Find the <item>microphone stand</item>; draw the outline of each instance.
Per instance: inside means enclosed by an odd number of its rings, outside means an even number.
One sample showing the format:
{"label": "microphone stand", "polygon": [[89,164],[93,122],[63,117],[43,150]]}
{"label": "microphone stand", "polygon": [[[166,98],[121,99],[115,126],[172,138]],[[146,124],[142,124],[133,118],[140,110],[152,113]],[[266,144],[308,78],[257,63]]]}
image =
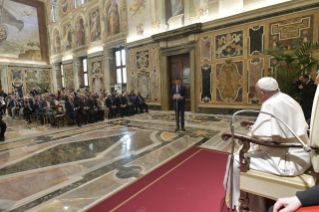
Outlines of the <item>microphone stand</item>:
{"label": "microphone stand", "polygon": [[280,119],[274,115],[270,113],[262,111],[256,110],[241,110],[236,112],[235,112],[232,117],[231,126],[232,139],[231,158],[229,167],[230,171],[230,205],[229,212],[232,212],[233,204],[233,171],[234,151],[235,147],[234,132],[234,128],[235,118],[238,114],[245,113],[255,113],[259,114],[260,113],[264,114],[269,115],[274,118],[285,126],[294,136],[299,142],[300,143],[302,144],[303,148],[306,152],[310,152],[311,151],[311,147],[310,146],[305,144],[293,130],[284,122]]}

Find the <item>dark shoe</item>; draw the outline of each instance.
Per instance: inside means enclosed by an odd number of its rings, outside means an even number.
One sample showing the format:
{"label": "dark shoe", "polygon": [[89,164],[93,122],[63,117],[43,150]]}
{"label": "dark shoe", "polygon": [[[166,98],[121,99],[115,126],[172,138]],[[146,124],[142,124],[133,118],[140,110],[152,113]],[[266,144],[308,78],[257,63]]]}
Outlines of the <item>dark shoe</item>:
{"label": "dark shoe", "polygon": [[179,131],[179,128],[177,128],[176,127],[175,132]]}
{"label": "dark shoe", "polygon": [[2,142],[5,141],[5,138],[0,138],[1,143]]}
{"label": "dark shoe", "polygon": [[183,126],[182,131],[186,131],[184,127]]}
{"label": "dark shoe", "polygon": [[78,127],[81,127],[81,124],[78,124]]}

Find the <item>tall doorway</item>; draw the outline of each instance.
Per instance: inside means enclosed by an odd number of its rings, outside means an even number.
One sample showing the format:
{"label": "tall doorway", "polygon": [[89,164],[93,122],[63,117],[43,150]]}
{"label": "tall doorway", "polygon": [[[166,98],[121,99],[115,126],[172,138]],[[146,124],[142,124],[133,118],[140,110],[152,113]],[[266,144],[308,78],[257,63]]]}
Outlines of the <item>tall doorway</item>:
{"label": "tall doorway", "polygon": [[[190,89],[190,81],[191,83],[190,76],[190,57],[189,53],[185,54],[184,54],[173,56],[168,57],[168,71],[170,79],[169,90],[171,92],[172,87],[175,86],[175,81],[173,81],[177,78],[181,79],[181,83],[186,87],[187,93],[186,103],[185,107],[185,111],[190,111],[191,109],[190,102],[191,98]],[[174,111],[174,103],[172,99],[170,97],[170,109]]]}

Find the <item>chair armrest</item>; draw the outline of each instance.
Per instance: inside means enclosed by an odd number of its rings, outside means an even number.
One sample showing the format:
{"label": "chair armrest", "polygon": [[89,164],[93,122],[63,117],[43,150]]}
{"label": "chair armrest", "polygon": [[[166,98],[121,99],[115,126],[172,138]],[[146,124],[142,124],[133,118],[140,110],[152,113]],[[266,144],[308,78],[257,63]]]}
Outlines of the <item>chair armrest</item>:
{"label": "chair armrest", "polygon": [[[273,141],[265,141],[254,138],[251,137],[246,135],[235,133],[234,136],[235,139],[238,139],[242,141],[242,142],[245,141],[253,143],[264,146],[282,148],[302,148],[304,147],[300,144],[296,143],[288,143]],[[221,137],[222,137],[222,139],[226,141],[233,136],[231,132],[224,132]],[[311,145],[311,149],[316,151],[316,153],[319,153],[319,148]]]}
{"label": "chair armrest", "polygon": [[245,127],[254,125],[255,122],[253,121],[249,121],[245,120],[247,121],[242,121],[241,124],[242,127]]}

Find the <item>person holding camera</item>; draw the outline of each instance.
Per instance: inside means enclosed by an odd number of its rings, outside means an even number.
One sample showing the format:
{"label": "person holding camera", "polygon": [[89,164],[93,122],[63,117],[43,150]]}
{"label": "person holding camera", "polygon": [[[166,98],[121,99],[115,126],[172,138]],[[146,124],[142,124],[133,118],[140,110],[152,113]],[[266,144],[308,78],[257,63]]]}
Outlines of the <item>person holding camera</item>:
{"label": "person holding camera", "polygon": [[301,104],[304,115],[306,120],[310,119],[311,115],[312,107],[315,93],[317,88],[312,79],[311,80],[307,74],[304,74],[298,78],[301,83],[298,87],[298,88],[300,92],[301,100],[300,104]]}

